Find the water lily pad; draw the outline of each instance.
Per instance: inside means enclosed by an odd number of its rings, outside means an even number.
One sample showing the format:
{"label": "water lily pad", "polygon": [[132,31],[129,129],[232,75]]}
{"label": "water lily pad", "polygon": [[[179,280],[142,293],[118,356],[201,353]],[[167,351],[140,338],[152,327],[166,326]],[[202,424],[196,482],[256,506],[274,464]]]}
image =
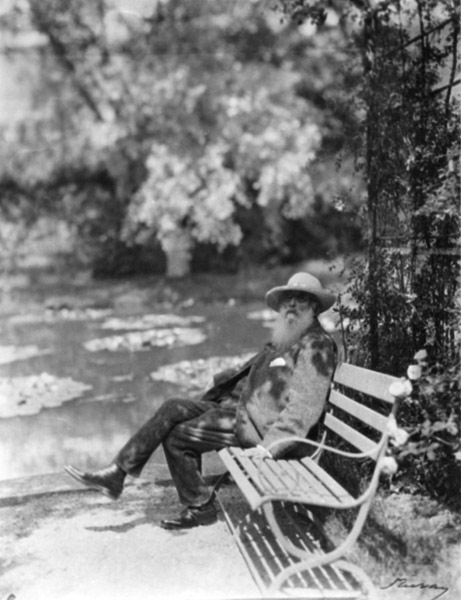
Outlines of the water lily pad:
{"label": "water lily pad", "polygon": [[271,309],[267,308],[267,309],[258,310],[247,313],[247,318],[251,320],[258,320],[262,321],[263,326],[269,328],[273,326],[273,323],[276,317],[276,313]]}
{"label": "water lily pad", "polygon": [[247,318],[251,320],[273,321],[276,317],[276,313],[271,309],[267,308],[268,309],[257,310],[247,313]]}
{"label": "water lily pad", "polygon": [[51,308],[35,313],[31,312],[12,316],[9,322],[16,325],[45,323],[52,323],[66,321],[95,321],[105,319],[113,313],[112,309],[80,308],[73,308],[64,306],[57,309]]}
{"label": "water lily pad", "polygon": [[50,354],[52,350],[46,349],[41,349],[33,345],[28,346],[0,346],[0,364],[8,364],[16,361],[29,359],[30,358],[43,355]]}
{"label": "water lily pad", "polygon": [[81,401],[87,403],[94,403],[101,402],[105,404],[112,403],[120,403],[118,402],[127,403],[131,403],[136,401],[138,399],[134,395],[130,393],[126,395],[116,394],[105,394],[97,396],[91,396],[86,398]]}
{"label": "water lily pad", "polygon": [[206,340],[206,335],[202,330],[195,328],[175,327],[170,329],[150,330],[126,333],[126,334],[95,339],[85,343],[84,345],[87,350],[93,352],[105,350],[112,351],[120,351],[122,350],[135,351],[147,350],[152,347],[168,347],[200,344]]}
{"label": "water lily pad", "polygon": [[112,379],[114,382],[118,382],[133,381],[133,374],[130,373],[130,374],[114,376]]}
{"label": "water lily pad", "polygon": [[0,418],[37,414],[43,408],[60,406],[65,402],[79,397],[93,386],[74,381],[70,378],[59,378],[46,373],[39,375],[8,378],[0,378]]}
{"label": "water lily pad", "polygon": [[232,368],[238,367],[254,356],[254,353],[244,353],[244,354],[233,356],[222,356],[212,357],[205,359],[199,359],[192,361],[187,360],[172,364],[163,366],[150,374],[151,379],[175,384],[190,391],[195,390],[204,390],[211,386],[213,382],[213,375],[221,371]]}
{"label": "water lily pad", "polygon": [[101,328],[115,330],[136,329],[141,330],[150,329],[158,327],[185,327],[204,322],[206,318],[198,316],[190,316],[186,317],[172,314],[148,314],[143,316],[139,317],[112,318],[105,321]]}

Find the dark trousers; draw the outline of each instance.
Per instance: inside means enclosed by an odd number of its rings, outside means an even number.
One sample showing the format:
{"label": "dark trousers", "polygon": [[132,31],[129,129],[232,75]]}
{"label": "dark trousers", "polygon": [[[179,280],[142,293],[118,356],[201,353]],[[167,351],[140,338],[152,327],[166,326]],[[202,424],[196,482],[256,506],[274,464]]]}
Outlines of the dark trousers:
{"label": "dark trousers", "polygon": [[180,501],[187,506],[199,506],[209,501],[211,497],[211,493],[201,474],[201,455],[212,450],[218,450],[231,445],[239,445],[234,433],[236,416],[236,401],[226,400],[220,404],[214,402],[203,400],[169,399],[157,411],[130,439],[116,456],[115,463],[124,471],[133,476],[139,476],[144,466],[157,447],[162,443],[173,482],[177,489]]}

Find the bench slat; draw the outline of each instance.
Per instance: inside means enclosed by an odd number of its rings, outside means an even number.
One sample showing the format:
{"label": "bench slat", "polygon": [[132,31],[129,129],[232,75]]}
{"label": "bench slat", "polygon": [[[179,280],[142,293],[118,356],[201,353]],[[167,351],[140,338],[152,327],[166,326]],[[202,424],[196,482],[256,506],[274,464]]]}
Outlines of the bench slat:
{"label": "bench slat", "polygon": [[273,493],[277,494],[284,493],[285,487],[282,482],[278,479],[272,471],[268,470],[264,460],[258,460],[257,464],[249,457],[239,456],[238,459],[246,470],[251,475],[253,485],[257,488],[261,495],[265,495]]}
{"label": "bench slat", "polygon": [[300,489],[298,484],[286,469],[285,466],[286,461],[281,461],[265,460],[263,468],[268,469],[273,472],[282,483],[281,484],[285,490],[287,489],[295,493],[299,493]]}
{"label": "bench slat", "polygon": [[[247,534],[246,538],[247,542],[251,545],[252,549],[258,557],[261,565],[267,574],[283,570],[289,563],[284,555],[276,552],[275,552],[269,541],[267,533],[268,528],[263,526],[263,524],[259,520],[254,523],[255,532],[259,535],[257,537]],[[248,530],[241,532],[246,534]],[[259,541],[259,543],[262,547],[257,546]]]}
{"label": "bench slat", "polygon": [[285,471],[289,477],[289,485],[287,489],[294,494],[296,491],[304,497],[314,495],[317,499],[321,499],[325,502],[332,499],[332,495],[329,490],[325,488],[317,478],[304,470],[301,473],[296,467],[297,461],[278,461],[274,464],[282,463],[281,466]]}
{"label": "bench slat", "polygon": [[260,504],[260,495],[254,487],[242,469],[239,463],[235,461],[233,457],[236,455],[235,448],[225,448],[219,452],[220,457],[226,467],[246,498],[253,510]]}
{"label": "bench slat", "polygon": [[349,398],[343,394],[333,389],[330,394],[329,401],[330,403],[344,411],[359,419],[370,426],[381,432],[384,432],[387,426],[388,418],[369,408]]}
{"label": "bench slat", "polygon": [[304,457],[299,463],[295,463],[295,467],[306,470],[318,477],[336,499],[341,503],[346,503],[351,502],[355,499],[332,477],[313,460],[309,457]]}
{"label": "bench slat", "polygon": [[324,425],[331,430],[361,451],[364,452],[369,452],[377,447],[377,443],[357,431],[348,425],[344,423],[331,414],[327,413],[324,421]]}
{"label": "bench slat", "polygon": [[390,385],[400,379],[386,374],[380,373],[345,363],[341,363],[337,367],[333,378],[334,382],[348,387],[355,390],[385,401],[393,404],[396,398],[390,394],[389,389]]}
{"label": "bench slat", "polygon": [[[240,455],[235,459],[242,463],[245,470],[250,476],[254,487],[260,495],[260,498],[276,498],[282,495],[286,496],[292,494],[298,501],[302,501],[302,497],[307,493],[306,486],[300,487],[295,487],[293,479],[282,474],[283,470],[282,464],[287,461],[259,460],[256,462],[251,458]],[[311,487],[308,487],[308,493],[312,493]]]}
{"label": "bench slat", "polygon": [[297,461],[291,461],[287,468],[291,469],[297,478],[304,483],[304,489],[308,488],[304,494],[312,494],[312,490],[315,494],[314,497],[321,498],[325,501],[332,500],[338,501],[337,495],[328,488],[323,483],[313,472],[307,469]]}

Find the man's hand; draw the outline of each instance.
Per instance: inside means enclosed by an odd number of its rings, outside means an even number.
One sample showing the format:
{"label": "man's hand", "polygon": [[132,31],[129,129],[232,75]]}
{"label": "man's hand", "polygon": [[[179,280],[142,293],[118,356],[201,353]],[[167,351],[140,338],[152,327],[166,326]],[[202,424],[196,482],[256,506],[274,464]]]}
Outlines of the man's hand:
{"label": "man's hand", "polygon": [[256,445],[258,446],[253,447],[243,450],[242,454],[245,456],[262,460],[267,459],[272,459],[273,457],[271,453],[267,449],[260,445]]}

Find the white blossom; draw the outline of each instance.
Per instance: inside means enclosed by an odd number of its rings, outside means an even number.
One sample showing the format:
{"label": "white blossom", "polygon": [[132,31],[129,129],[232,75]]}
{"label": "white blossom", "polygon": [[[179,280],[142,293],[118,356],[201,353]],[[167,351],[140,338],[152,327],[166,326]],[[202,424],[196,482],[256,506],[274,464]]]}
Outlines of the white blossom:
{"label": "white blossom", "polygon": [[397,423],[395,419],[394,415],[390,415],[387,427],[387,432],[390,438],[393,445],[396,446],[402,446],[408,441],[409,435],[404,429],[398,427]]}
{"label": "white blossom", "polygon": [[389,386],[389,392],[394,396],[398,398],[406,397],[411,394],[413,388],[410,381],[406,379],[402,378],[400,381],[394,382]]}
{"label": "white blossom", "polygon": [[392,457],[382,457],[379,462],[379,466],[382,473],[389,476],[394,476],[398,469],[397,461]]}
{"label": "white blossom", "polygon": [[418,363],[418,365],[410,365],[407,370],[407,375],[410,380],[414,381],[418,380],[421,376],[422,372],[421,367]]}

